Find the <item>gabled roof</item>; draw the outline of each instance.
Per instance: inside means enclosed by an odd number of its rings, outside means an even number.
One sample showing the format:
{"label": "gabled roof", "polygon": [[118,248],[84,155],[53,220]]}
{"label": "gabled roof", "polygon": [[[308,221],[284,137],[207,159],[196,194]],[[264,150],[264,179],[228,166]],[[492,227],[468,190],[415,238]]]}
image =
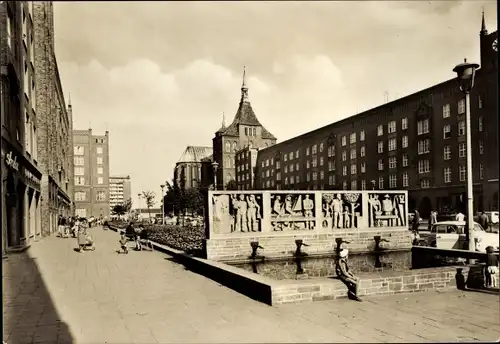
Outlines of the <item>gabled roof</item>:
{"label": "gabled roof", "polygon": [[213,154],[213,148],[211,147],[195,146],[188,146],[181,156],[177,163],[199,162],[203,161],[201,160]]}

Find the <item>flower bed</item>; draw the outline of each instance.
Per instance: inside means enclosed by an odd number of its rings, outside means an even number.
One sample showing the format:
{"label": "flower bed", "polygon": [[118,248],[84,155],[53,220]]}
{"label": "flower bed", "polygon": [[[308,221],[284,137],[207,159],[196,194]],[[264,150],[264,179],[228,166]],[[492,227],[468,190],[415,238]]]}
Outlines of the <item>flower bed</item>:
{"label": "flower bed", "polygon": [[[203,240],[205,237],[205,231],[204,227],[185,226],[153,224],[144,224],[144,226],[149,232],[149,239],[160,244],[166,245],[175,249],[181,250],[187,253],[199,256],[203,251]],[[111,225],[122,229],[126,228],[127,223],[112,222]]]}

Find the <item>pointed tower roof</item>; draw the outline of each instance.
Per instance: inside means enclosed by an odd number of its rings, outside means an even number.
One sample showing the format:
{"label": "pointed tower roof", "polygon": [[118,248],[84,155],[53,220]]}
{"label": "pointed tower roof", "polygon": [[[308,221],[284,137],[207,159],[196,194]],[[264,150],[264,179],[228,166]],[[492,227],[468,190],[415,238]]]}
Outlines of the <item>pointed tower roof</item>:
{"label": "pointed tower roof", "polygon": [[482,18],[481,29],[480,34],[483,35],[487,35],[488,33],[487,29],[486,28],[485,21],[484,8],[483,6],[482,14]]}
{"label": "pointed tower roof", "polygon": [[68,107],[72,107],[71,100],[71,95],[69,92],[68,97]]}
{"label": "pointed tower roof", "polygon": [[238,109],[232,123],[231,123],[223,133],[226,135],[235,136],[239,136],[238,125],[258,126],[262,127],[262,138],[267,139],[276,139],[268,130],[264,128],[257,118],[253,110],[249,100],[248,93],[248,88],[246,84],[246,68],[244,67],[243,73],[243,77],[241,91],[241,97]]}
{"label": "pointed tower roof", "polygon": [[188,146],[181,156],[177,163],[187,163],[200,162],[204,159],[212,155],[212,147],[194,146]]}
{"label": "pointed tower roof", "polygon": [[221,128],[215,133],[224,133],[226,129],[225,120],[225,115],[223,111],[222,124]]}

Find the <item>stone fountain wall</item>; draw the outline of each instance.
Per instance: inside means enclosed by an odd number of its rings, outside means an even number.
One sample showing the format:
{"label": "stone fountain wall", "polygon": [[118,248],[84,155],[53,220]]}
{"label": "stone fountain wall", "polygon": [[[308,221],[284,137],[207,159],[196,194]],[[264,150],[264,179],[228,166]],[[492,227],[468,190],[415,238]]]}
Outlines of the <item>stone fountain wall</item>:
{"label": "stone fountain wall", "polygon": [[308,245],[301,250],[311,254],[331,254],[337,246],[336,238],[347,240],[350,251],[369,251],[374,249],[375,245],[374,235],[388,240],[382,244],[386,249],[411,249],[411,234],[408,228],[408,192],[403,190],[378,191],[276,191],[208,191],[208,208],[206,232],[206,259],[225,261],[234,261],[248,258],[252,251],[250,242],[257,241],[264,248],[257,253],[270,258],[291,257],[296,248],[295,239],[301,239]]}

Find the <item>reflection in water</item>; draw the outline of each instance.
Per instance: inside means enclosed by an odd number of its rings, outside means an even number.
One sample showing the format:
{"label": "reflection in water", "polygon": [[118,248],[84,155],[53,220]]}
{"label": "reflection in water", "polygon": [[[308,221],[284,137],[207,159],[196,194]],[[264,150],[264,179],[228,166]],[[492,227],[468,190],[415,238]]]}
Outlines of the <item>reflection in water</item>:
{"label": "reflection in water", "polygon": [[302,258],[295,258],[295,260],[297,268],[296,273],[297,275],[305,273],[304,272],[302,265]]}
{"label": "reflection in water", "polygon": [[251,262],[250,264],[251,264],[253,274],[254,273],[258,273],[257,265],[256,262]]}

